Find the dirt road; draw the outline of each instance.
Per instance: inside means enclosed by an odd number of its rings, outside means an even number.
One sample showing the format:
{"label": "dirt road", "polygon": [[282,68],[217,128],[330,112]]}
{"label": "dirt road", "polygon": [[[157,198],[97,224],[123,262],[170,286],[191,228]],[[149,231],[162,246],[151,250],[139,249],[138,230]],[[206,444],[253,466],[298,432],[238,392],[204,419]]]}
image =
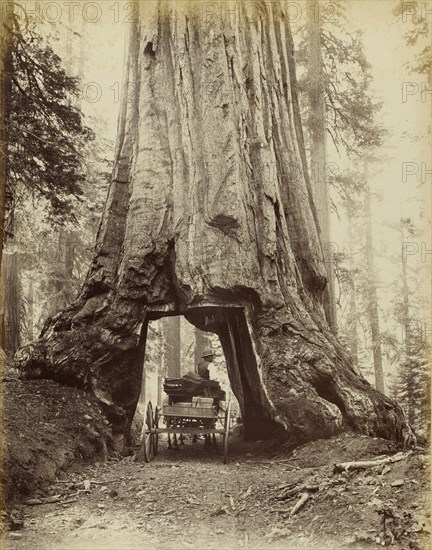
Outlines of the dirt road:
{"label": "dirt road", "polygon": [[[195,445],[190,441],[177,451],[166,449],[164,443],[156,459],[150,464],[135,462],[131,457],[94,465],[78,472],[67,474],[50,488],[49,495],[61,501],[50,504],[18,506],[13,513],[24,518],[24,529],[10,532],[6,540],[6,548],[13,550],[164,549],[203,548],[209,549],[268,548],[382,548],[384,542],[392,543],[392,548],[420,548],[426,529],[423,525],[424,459],[418,453],[385,469],[335,475],[332,468],[335,461],[371,458],[395,451],[388,442],[356,436],[345,436],[333,440],[319,441],[301,447],[292,455],[284,454],[279,447],[263,442],[257,445],[234,441],[230,447],[230,464],[223,465],[218,450],[205,448],[202,440]],[[386,534],[382,524],[382,511],[386,506],[402,519],[387,520]],[[293,517],[289,517],[289,512],[306,490],[309,499]],[[294,494],[284,498],[289,488]]]}

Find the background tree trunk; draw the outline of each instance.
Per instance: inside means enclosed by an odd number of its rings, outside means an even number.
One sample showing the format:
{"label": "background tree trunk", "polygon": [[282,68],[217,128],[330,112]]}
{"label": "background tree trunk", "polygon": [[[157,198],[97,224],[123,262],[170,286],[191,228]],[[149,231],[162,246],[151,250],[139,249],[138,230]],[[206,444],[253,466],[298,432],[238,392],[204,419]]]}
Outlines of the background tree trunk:
{"label": "background tree trunk", "polygon": [[56,257],[50,279],[51,286],[52,298],[48,315],[53,316],[70,304],[73,299],[74,292],[73,287],[74,246],[74,233],[61,227],[58,231],[58,247],[56,253]]}
{"label": "background tree trunk", "polygon": [[194,360],[195,365],[195,370],[199,362],[201,362],[203,359],[202,355],[205,348],[209,347],[208,337],[207,337],[206,333],[195,327],[195,332],[194,330],[195,337]]}
{"label": "background tree trunk", "polygon": [[365,165],[365,179],[366,183],[365,194],[365,212],[366,234],[366,251],[367,279],[367,309],[371,331],[372,349],[373,353],[376,389],[383,393],[385,392],[384,383],[384,378],[382,360],[381,338],[379,317],[375,270],[372,230],[371,203],[370,192],[368,178],[368,165],[366,160]]}
{"label": "background tree trunk", "polygon": [[[7,133],[7,127],[10,116],[12,89],[12,82],[11,78],[12,70],[12,52],[11,48],[13,0],[5,0],[2,4],[0,12],[0,110],[4,121],[0,126],[0,142],[1,146],[0,163],[0,178],[1,182],[0,189],[0,262],[3,262],[3,248],[5,240],[5,207],[6,203],[5,188],[8,157],[6,153]],[[0,288],[2,292],[0,298],[0,349],[5,350],[5,294],[2,293],[5,289],[2,284]],[[5,270],[0,267],[0,273],[4,274]]]}
{"label": "background tree trunk", "polygon": [[326,143],[327,131],[325,91],[326,87],[321,47],[321,34],[322,16],[319,3],[314,0],[306,0],[306,22],[308,46],[307,81],[308,86],[307,95],[309,117],[308,126],[310,133],[311,180],[318,217],[320,234],[328,281],[328,291],[330,302],[328,307],[329,323],[334,331],[337,331],[334,272],[330,234],[330,207],[329,184],[327,170],[327,160]]}
{"label": "background tree trunk", "polygon": [[14,252],[4,255],[5,269],[5,302],[6,306],[5,311],[6,336],[5,341],[5,350],[7,354],[13,356],[21,344],[21,319],[22,303],[20,273],[20,253]]}
{"label": "background tree trunk", "polygon": [[[355,369],[326,322],[330,301],[313,197],[308,175],[298,105],[292,42],[284,3],[263,4],[164,2],[141,2],[139,21],[130,25],[130,42],[125,71],[128,100],[121,103],[115,169],[97,240],[96,254],[79,298],[46,325],[40,340],[18,351],[15,362],[29,376],[46,376],[93,391],[105,408],[114,430],[127,432],[139,397],[148,321],[171,313],[182,314],[198,328],[217,332],[224,350],[230,381],[241,408],[246,437],[280,437],[295,444],[312,439],[326,437],[348,428],[384,437],[409,441],[412,436],[400,406],[372,388]],[[236,20],[224,10],[241,10]]]}
{"label": "background tree trunk", "polygon": [[28,285],[28,291],[26,299],[27,304],[26,313],[27,330],[26,339],[29,342],[33,340],[34,336],[34,284],[32,279],[30,279]]}
{"label": "background tree trunk", "polygon": [[[54,315],[70,304],[73,298],[73,287],[74,247],[74,233],[69,229],[61,226],[58,230],[58,258],[56,268],[53,274],[52,284],[55,292],[50,314]],[[74,65],[73,30],[66,27],[66,47],[65,70],[69,76],[75,76]],[[69,95],[68,100],[69,104],[75,103],[79,108],[80,99],[76,100],[73,96]]]}
{"label": "background tree trunk", "polygon": [[349,301],[349,335],[350,351],[354,366],[358,367],[358,332],[357,328],[358,318],[356,294],[354,272],[353,274],[354,266],[353,257],[354,245],[352,221],[354,213],[352,207],[347,207],[348,240],[350,255],[349,265],[350,269],[349,278],[350,276],[349,283],[350,292]]}
{"label": "background tree trunk", "polygon": [[[403,344],[405,355],[405,361],[402,362],[402,368],[404,371],[402,375],[405,382],[405,388],[406,394],[402,404],[405,404],[405,408],[410,425],[414,425],[415,419],[415,387],[414,378],[416,374],[414,371],[413,365],[410,360],[414,359],[415,351],[412,345],[412,335],[410,317],[409,294],[406,258],[401,254],[402,292],[401,315],[403,327]],[[404,250],[404,244],[406,241],[404,235],[404,223],[401,216],[400,225],[401,250]]]}
{"label": "background tree trunk", "polygon": [[162,320],[162,332],[166,347],[165,360],[165,368],[166,376],[172,378],[181,378],[181,346],[180,323],[181,319],[179,315],[174,317],[167,317]]}

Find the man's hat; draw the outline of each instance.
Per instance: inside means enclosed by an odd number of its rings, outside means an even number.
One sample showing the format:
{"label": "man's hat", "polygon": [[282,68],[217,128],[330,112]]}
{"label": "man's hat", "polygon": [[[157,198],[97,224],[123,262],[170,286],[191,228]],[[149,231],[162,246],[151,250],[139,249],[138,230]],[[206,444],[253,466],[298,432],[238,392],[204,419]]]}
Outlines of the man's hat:
{"label": "man's hat", "polygon": [[202,357],[204,358],[210,356],[214,356],[214,352],[210,348],[206,348],[203,350]]}

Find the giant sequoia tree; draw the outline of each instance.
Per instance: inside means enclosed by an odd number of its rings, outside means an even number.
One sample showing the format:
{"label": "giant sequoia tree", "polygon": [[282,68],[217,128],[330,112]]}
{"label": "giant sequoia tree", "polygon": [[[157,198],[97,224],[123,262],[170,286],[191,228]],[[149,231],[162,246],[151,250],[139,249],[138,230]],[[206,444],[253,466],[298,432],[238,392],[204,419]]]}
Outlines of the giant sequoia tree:
{"label": "giant sequoia tree", "polygon": [[168,314],[182,314],[198,328],[218,333],[225,353],[231,384],[241,406],[247,437],[278,435],[295,443],[332,434],[346,428],[394,439],[409,440],[412,435],[399,405],[372,388],[353,367],[350,359],[329,329],[329,295],[316,212],[308,178],[298,104],[292,42],[287,15],[277,3],[247,3],[235,17],[227,11],[241,3],[165,2],[141,2],[139,19],[132,25],[125,74],[127,93],[121,109],[115,167],[97,241],[96,254],[78,300],[47,323],[40,340],[20,350],[15,359],[27,376],[49,377],[93,391],[104,406],[115,430],[127,432],[138,399],[148,320]]}

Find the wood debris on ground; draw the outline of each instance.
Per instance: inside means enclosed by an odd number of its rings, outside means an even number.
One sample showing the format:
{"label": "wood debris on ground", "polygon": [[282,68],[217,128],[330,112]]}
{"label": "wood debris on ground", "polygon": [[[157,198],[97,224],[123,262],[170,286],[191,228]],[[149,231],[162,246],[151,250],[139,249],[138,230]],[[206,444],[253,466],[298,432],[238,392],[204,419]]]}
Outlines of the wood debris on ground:
{"label": "wood debris on ground", "polygon": [[412,454],[409,452],[407,453],[398,453],[392,456],[376,460],[364,461],[355,461],[335,464],[333,470],[334,473],[340,473],[345,471],[354,470],[359,470],[376,467],[400,461],[405,459]]}

